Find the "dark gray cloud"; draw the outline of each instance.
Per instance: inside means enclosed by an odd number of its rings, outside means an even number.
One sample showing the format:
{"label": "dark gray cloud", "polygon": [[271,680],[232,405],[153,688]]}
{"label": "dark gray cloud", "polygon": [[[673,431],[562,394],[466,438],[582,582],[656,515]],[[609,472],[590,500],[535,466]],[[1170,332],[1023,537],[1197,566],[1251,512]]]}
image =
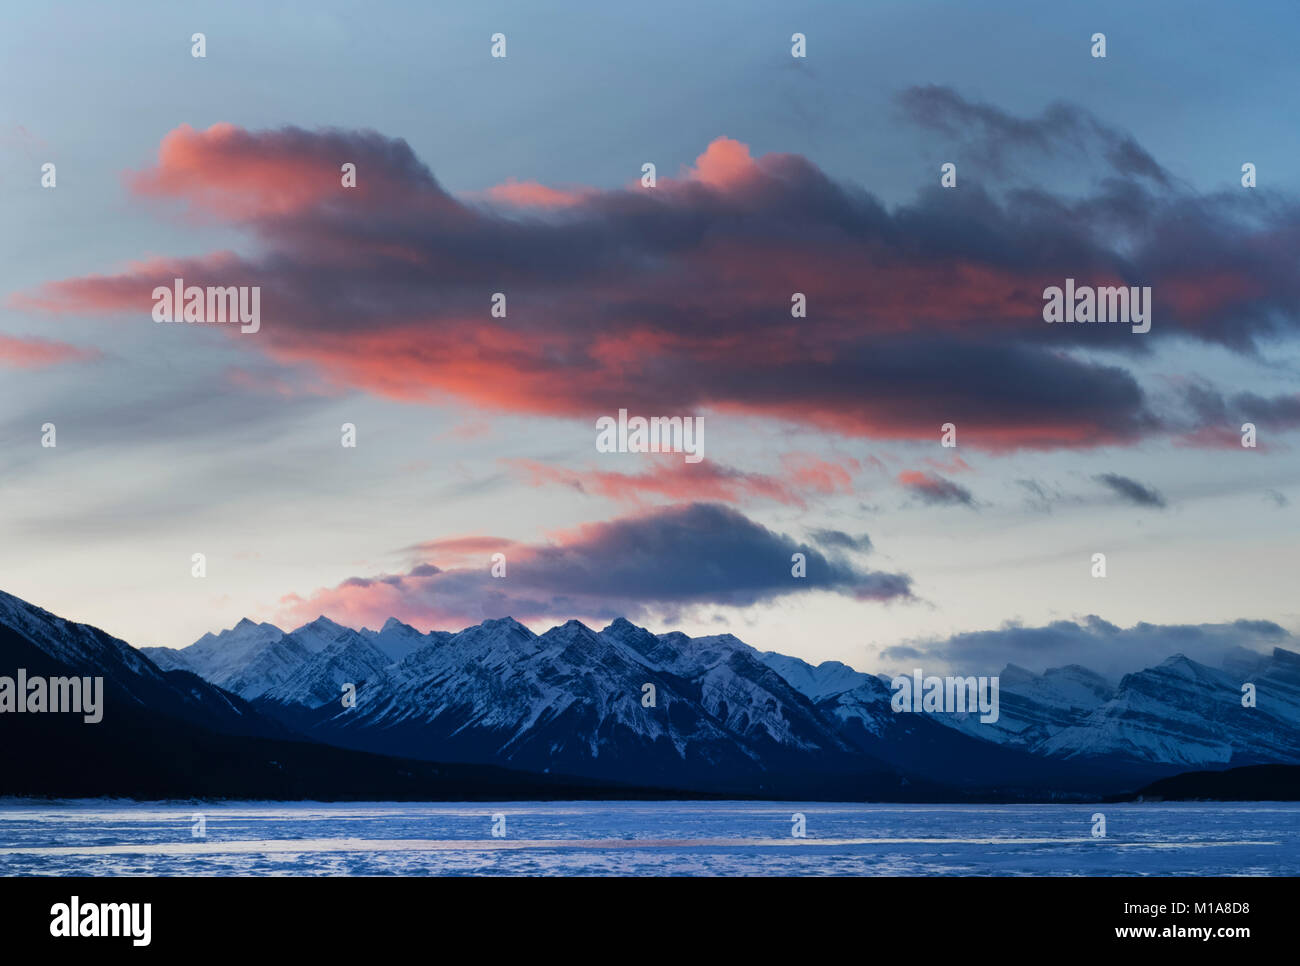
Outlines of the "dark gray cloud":
{"label": "dark gray cloud", "polygon": [[907,662],[929,657],[929,653],[920,649],[906,645],[895,645],[885,648],[880,652],[882,659],[888,662]]}
{"label": "dark gray cloud", "polygon": [[976,503],[971,492],[964,487],[940,476],[917,471],[900,474],[899,482],[907,491],[929,505],[963,505],[975,509]]}
{"label": "dark gray cloud", "polygon": [[843,531],[832,529],[818,529],[809,533],[813,540],[824,547],[862,552],[867,552],[871,550],[874,544],[866,533],[856,536],[851,535]]}
{"label": "dark gray cloud", "polygon": [[1291,428],[1300,426],[1300,394],[1265,397],[1254,393],[1246,392],[1232,397],[1232,404],[1239,413],[1246,414],[1249,419],[1257,423],[1278,428]]}
{"label": "dark gray cloud", "polygon": [[1116,680],[1124,674],[1152,666],[1177,653],[1216,668],[1243,649],[1253,653],[1267,653],[1277,646],[1295,651],[1297,644],[1290,632],[1268,620],[1239,620],[1227,623],[1187,625],[1160,625],[1143,622],[1126,629],[1092,615],[1077,621],[1059,621],[1033,628],[1010,623],[996,630],[963,633],[948,638],[907,644],[881,652],[887,661],[896,662],[889,672],[912,670],[908,662],[922,661],[922,666],[957,668],[963,673],[997,673],[1008,664],[1015,664],[1040,673],[1050,667],[1078,664]]}
{"label": "dark gray cloud", "polygon": [[1183,391],[1183,397],[1188,407],[1201,424],[1226,424],[1235,432],[1243,421],[1253,421],[1260,425],[1283,429],[1300,427],[1300,393],[1265,396],[1247,391],[1226,396],[1216,389],[1202,382],[1188,385]]}
{"label": "dark gray cloud", "polygon": [[1102,122],[1089,112],[1077,106],[1063,103],[1050,104],[1037,118],[1017,117],[989,104],[969,101],[951,88],[937,85],[911,87],[898,95],[897,102],[910,121],[961,139],[975,149],[981,158],[1001,169],[1012,154],[1031,152],[1041,157],[1078,156],[1099,153],[1116,174],[1145,177],[1161,185],[1169,184],[1170,176],[1131,136]]}
{"label": "dark gray cloud", "polygon": [[[284,619],[306,621],[322,613],[342,622],[376,625],[391,615],[415,625],[450,627],[487,617],[606,619],[671,614],[694,605],[747,606],[789,595],[826,591],[860,600],[883,601],[911,598],[911,579],[905,574],[865,570],[838,556],[829,556],[761,525],[725,505],[698,503],[664,507],[633,516],[582,526],[551,543],[526,545],[484,537],[426,544],[430,558],[404,574],[353,578],[304,598],[283,599]],[[505,577],[492,576],[487,552],[477,554],[483,565],[464,565],[466,543],[477,549],[492,547],[505,555]],[[794,554],[803,555],[805,575],[794,575]],[[444,546],[454,565],[444,566],[436,557]]]}
{"label": "dark gray cloud", "polygon": [[1155,489],[1144,485],[1128,477],[1113,473],[1105,473],[1093,478],[1103,484],[1126,501],[1139,506],[1158,508],[1165,508],[1167,504],[1163,496]]}

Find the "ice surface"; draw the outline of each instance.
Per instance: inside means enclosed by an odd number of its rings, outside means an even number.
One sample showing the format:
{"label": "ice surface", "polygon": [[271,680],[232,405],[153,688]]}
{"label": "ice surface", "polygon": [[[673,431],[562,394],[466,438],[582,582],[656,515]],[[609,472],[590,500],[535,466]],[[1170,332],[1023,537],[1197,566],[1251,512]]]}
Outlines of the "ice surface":
{"label": "ice surface", "polygon": [[[604,875],[1300,875],[1300,805],[1278,803],[970,806],[715,802],[379,803],[218,803],[24,802],[0,802],[0,875],[354,875],[379,874]],[[798,811],[807,817],[807,839],[791,838],[791,816]],[[1107,838],[1092,839],[1092,814],[1100,810],[1107,816]],[[507,814],[506,838],[491,837],[492,814]],[[192,837],[195,812],[205,815],[207,837]]]}

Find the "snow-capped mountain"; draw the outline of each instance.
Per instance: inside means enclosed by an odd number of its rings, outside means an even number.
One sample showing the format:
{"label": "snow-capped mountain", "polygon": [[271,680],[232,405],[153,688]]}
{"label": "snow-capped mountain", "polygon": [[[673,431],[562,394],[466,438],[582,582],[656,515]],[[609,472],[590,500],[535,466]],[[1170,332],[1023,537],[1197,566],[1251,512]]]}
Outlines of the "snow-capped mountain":
{"label": "snow-capped mountain", "polygon": [[[1279,648],[1243,676],[1240,666],[1233,671],[1216,670],[1177,654],[1156,667],[1124,676],[1115,695],[1080,722],[1041,741],[1034,749],[1041,754],[1073,757],[1106,755],[1200,767],[1295,761],[1300,758],[1300,655]],[[1243,707],[1243,684],[1255,685],[1255,707]]]}
{"label": "snow-capped mountain", "polygon": [[[892,691],[885,678],[852,671],[833,661],[814,666],[789,656],[768,654],[763,659],[800,683],[811,693],[820,696],[816,709],[834,724],[840,735],[856,747],[912,775],[958,787],[999,789],[1010,795],[1026,788],[1047,787],[1063,792],[1123,786],[1128,782],[1149,780],[1148,776],[1165,770],[1148,764],[1136,766],[1111,760],[1061,765],[1058,761],[1034,755],[1014,743],[998,740],[994,723],[973,722],[959,727],[955,715],[900,713],[891,708]],[[857,684],[841,691],[845,683]]]}
{"label": "snow-capped mountain", "polygon": [[104,717],[129,709],[143,709],[198,723],[215,730],[234,733],[284,733],[275,723],[254,713],[247,704],[187,670],[163,670],[132,646],[92,626],[71,622],[4,592],[0,594],[0,673],[11,674],[20,666],[30,674],[55,675],[76,674],[104,678]]}
{"label": "snow-capped mountain", "polygon": [[191,646],[180,650],[162,647],[146,647],[139,649],[161,667],[186,669],[200,674],[217,685],[244,672],[260,651],[284,637],[284,631],[268,623],[258,624],[246,618],[233,627],[215,634],[207,633]]}
{"label": "snow-capped mountain", "polygon": [[378,632],[363,628],[358,633],[389,658],[390,662],[400,661],[432,641],[437,640],[446,640],[453,636],[450,632],[436,631],[426,634],[422,634],[414,628],[394,618],[389,618]]}
{"label": "snow-capped mountain", "polygon": [[838,661],[825,661],[815,667],[800,659],[775,652],[764,652],[759,655],[760,659],[816,703],[864,684],[872,675],[860,672]]}
{"label": "snow-capped mountain", "polygon": [[[358,685],[372,678],[393,662],[386,654],[360,633],[341,628],[342,633],[318,652],[311,654],[277,684],[257,694],[247,695],[283,704],[297,704],[314,708],[339,698],[344,683]],[[300,640],[296,632],[285,637],[283,644],[296,645]],[[281,657],[284,653],[277,644],[276,656]],[[251,690],[256,686],[248,685],[245,690]]]}
{"label": "snow-capped mountain", "polygon": [[[100,720],[88,724],[81,713],[0,713],[0,746],[5,767],[0,770],[0,796],[119,797],[142,799],[212,798],[298,799],[479,800],[645,796],[652,790],[614,788],[604,782],[522,773],[488,766],[435,764],[330,747],[292,734],[282,724],[175,662],[166,670],[134,648],[96,628],[68,621],[12,596],[0,592],[0,676],[8,677],[23,668],[28,679],[76,676],[103,677]],[[260,636],[264,646],[273,635],[241,623],[226,640]],[[256,654],[259,647],[248,644],[242,653]],[[298,645],[306,660],[312,656]]]}
{"label": "snow-capped mountain", "polygon": [[696,699],[703,709],[731,732],[752,740],[801,751],[830,747],[839,752],[839,742],[828,742],[825,727],[804,695],[762,661],[760,653],[730,634],[692,638],[680,633],[654,635],[620,617],[601,632],[601,636],[614,641],[631,651],[639,662],[656,671],[691,683],[699,691]]}
{"label": "snow-capped mountain", "polygon": [[[732,635],[655,634],[620,618],[599,631],[573,620],[539,635],[512,619],[489,620],[461,631],[422,633],[392,618],[378,630],[351,630],[323,617],[290,631],[246,620],[182,650],[133,648],[93,628],[72,624],[7,595],[0,595],[0,636],[20,658],[32,641],[61,666],[94,667],[132,690],[137,704],[158,704],[172,714],[244,716],[333,745],[433,762],[470,763],[662,788],[829,797],[898,797],[907,783],[1020,795],[1037,789],[1122,791],[1183,768],[1300,761],[1300,655],[1280,649],[1268,656],[1245,652],[1233,655],[1224,671],[1177,656],[1114,684],[1085,668],[1074,665],[1037,674],[1010,664],[1000,675],[999,721],[982,724],[977,715],[895,713],[887,680],[829,661],[815,666],[786,655],[759,652]],[[1256,708],[1241,707],[1242,683],[1255,685]],[[348,684],[356,689],[355,707],[339,700]]]}
{"label": "snow-capped mountain", "polygon": [[824,778],[878,775],[889,771],[842,740],[803,695],[758,659],[756,651],[729,635],[694,639],[675,634],[656,636],[621,619],[598,632],[574,620],[539,635],[509,618],[488,621],[454,635],[440,635],[358,687],[357,706],[345,708],[335,694],[323,708],[310,691],[291,694],[287,683],[273,693],[277,701],[319,708],[309,733],[327,742],[439,760],[492,761],[513,767],[685,787],[720,786],[804,773],[823,766]]}
{"label": "snow-capped mountain", "polygon": [[[390,653],[409,652],[404,629],[418,635],[413,629],[390,620],[383,632],[355,631],[322,617],[287,633],[269,623],[257,624],[247,619],[217,635],[207,634],[189,647],[178,650],[155,647],[141,649],[158,664],[192,670],[210,682],[250,700],[272,695],[272,699],[286,703],[320,704],[338,691],[337,684],[366,677],[394,660]],[[283,693],[278,690],[292,680]],[[322,689],[331,686],[328,694]]]}
{"label": "snow-capped mountain", "polygon": [[1267,658],[1256,655],[1253,665],[1225,663],[1225,671],[1244,683],[1255,684],[1257,704],[1268,714],[1290,722],[1300,722],[1300,654],[1276,646]]}
{"label": "snow-capped mountain", "polygon": [[[1126,676],[1118,687],[1089,669],[1074,664],[1037,674],[1010,664],[999,675],[1000,708],[998,722],[980,722],[978,713],[894,714],[890,707],[891,690],[883,680],[865,675],[857,686],[839,690],[852,677],[833,661],[815,667],[785,655],[763,655],[766,660],[818,701],[819,710],[840,720],[844,734],[866,749],[902,749],[927,736],[915,723],[917,718],[959,731],[983,742],[1027,751],[1039,757],[1208,767],[1270,762],[1300,762],[1300,655],[1278,648],[1269,657],[1245,650],[1234,657],[1231,672],[1212,669],[1177,654],[1155,668]],[[1256,684],[1257,707],[1242,708],[1242,683]],[[887,762],[900,759],[876,750]]]}
{"label": "snow-capped mountain", "polygon": [[[392,618],[378,631],[351,631],[323,617],[288,634],[248,621],[179,652],[184,663],[323,741],[435,759],[491,762],[578,774],[696,781],[704,770],[753,774],[789,766],[795,758],[844,761],[845,754],[951,784],[1018,784],[1051,775],[1054,781],[1069,781],[1054,761],[1104,761],[1106,768],[1079,771],[1087,776],[1129,774],[1112,763],[1198,765],[1297,760],[1296,723],[1300,721],[1300,659],[1280,649],[1270,659],[1246,652],[1236,658],[1271,705],[1245,718],[1229,710],[1223,720],[1201,714],[1205,706],[1223,709],[1229,690],[1239,698],[1239,680],[1182,658],[1126,678],[1120,687],[1075,664],[1037,674],[1011,664],[1000,675],[1000,719],[981,723],[977,714],[897,714],[886,681],[831,660],[815,666],[786,654],[758,652],[730,634],[695,638],[679,633],[653,634],[620,618],[599,632],[573,621],[540,635],[507,618],[460,631],[423,634]],[[358,687],[358,707],[343,708],[339,699],[344,682]],[[655,687],[655,708],[642,707],[645,684]],[[226,645],[246,663],[218,656]]]}
{"label": "snow-capped mountain", "polygon": [[[981,722],[979,712],[932,713],[926,718],[983,740],[1029,749],[1048,736],[1077,723],[1111,697],[1115,689],[1099,675],[1079,666],[1051,669],[1040,675],[1010,664],[999,675],[1000,710],[997,722]],[[863,732],[882,737],[893,727],[895,715],[890,706],[891,691],[886,678],[861,673],[838,662],[830,661],[814,666],[794,657],[767,651],[761,658],[842,722],[856,721]]]}
{"label": "snow-capped mountain", "polygon": [[978,713],[962,712],[936,716],[936,720],[976,737],[1034,751],[1047,739],[1065,729],[1079,725],[1088,715],[1114,696],[1116,688],[1101,675],[1077,665],[1049,669],[1040,675],[1015,665],[1007,665],[999,675],[1000,708],[997,722],[982,722]]}

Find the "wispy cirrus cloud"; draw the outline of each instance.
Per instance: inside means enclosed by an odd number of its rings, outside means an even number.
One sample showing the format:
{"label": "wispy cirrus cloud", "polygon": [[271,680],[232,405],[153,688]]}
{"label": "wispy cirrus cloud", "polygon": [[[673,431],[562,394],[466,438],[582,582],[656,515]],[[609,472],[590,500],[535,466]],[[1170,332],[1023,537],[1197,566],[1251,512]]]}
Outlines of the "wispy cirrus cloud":
{"label": "wispy cirrus cloud", "polygon": [[1099,474],[1094,478],[1127,502],[1139,506],[1163,509],[1168,505],[1160,492],[1133,479],[1116,473]]}
{"label": "wispy cirrus cloud", "polygon": [[1071,104],[1055,103],[1047,107],[1038,117],[1028,118],[1017,117],[990,104],[970,101],[951,88],[939,85],[925,85],[907,89],[897,97],[897,103],[908,120],[958,138],[995,169],[1004,170],[1013,155],[1033,154],[1039,159],[1099,152],[1110,168],[1119,175],[1145,177],[1160,185],[1169,185],[1172,179],[1168,172],[1129,135],[1103,122],[1090,113]]}
{"label": "wispy cirrus cloud", "polygon": [[870,537],[866,533],[855,536],[839,529],[814,529],[809,536],[820,545],[831,549],[852,551],[862,553],[870,552],[874,548]]}
{"label": "wispy cirrus cloud", "polygon": [[555,485],[567,487],[582,493],[635,504],[642,504],[657,499],[669,501],[716,502],[738,504],[758,499],[804,508],[809,497],[853,492],[852,474],[862,465],[855,459],[832,460],[816,458],[804,453],[789,453],[782,457],[783,473],[775,474],[744,471],[712,461],[688,464],[676,459],[657,460],[649,471],[630,473],[590,468],[578,470],[544,464],[534,460],[512,458],[505,461],[515,473],[533,486]]}
{"label": "wispy cirrus cloud", "polygon": [[96,349],[78,347],[67,343],[36,337],[13,337],[0,334],[0,367],[24,369],[39,369],[67,363],[90,361],[100,358],[102,354]]}
{"label": "wispy cirrus cloud", "polygon": [[804,505],[803,498],[787,483],[767,474],[745,472],[715,463],[685,464],[678,460],[660,460],[652,469],[639,473],[592,470],[579,471],[543,464],[533,460],[509,459],[508,463],[517,474],[533,486],[560,485],[585,494],[637,504],[656,499],[673,501],[700,500],[737,504],[754,498],[767,499],[790,505]]}
{"label": "wispy cirrus cloud", "polygon": [[940,476],[922,471],[906,471],[898,475],[898,482],[910,493],[930,505],[963,505],[974,508],[976,504],[972,493],[966,488]]}

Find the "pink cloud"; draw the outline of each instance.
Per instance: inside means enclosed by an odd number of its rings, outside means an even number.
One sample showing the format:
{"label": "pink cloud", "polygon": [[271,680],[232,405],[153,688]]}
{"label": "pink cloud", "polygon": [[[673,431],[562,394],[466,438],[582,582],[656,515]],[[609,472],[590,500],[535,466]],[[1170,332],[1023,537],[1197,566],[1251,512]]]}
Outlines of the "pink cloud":
{"label": "pink cloud", "polygon": [[532,486],[561,485],[585,493],[632,504],[645,504],[651,497],[671,501],[705,501],[738,504],[754,498],[765,499],[788,505],[806,506],[805,498],[798,490],[805,488],[825,492],[814,480],[810,487],[808,479],[795,479],[795,485],[771,475],[746,472],[709,462],[687,464],[678,459],[665,458],[647,471],[636,474],[597,470],[578,471],[549,466],[530,460],[517,459],[506,461]]}
{"label": "pink cloud", "polygon": [[[1262,319],[1266,300],[1292,305],[1285,274],[1257,254],[1201,272],[1202,253],[1174,269],[1177,239],[1154,234],[1112,252],[1089,222],[1086,207],[1075,218],[1036,222],[1016,206],[985,197],[977,214],[928,194],[890,211],[859,187],[836,183],[806,159],[790,153],[755,156],[743,142],[717,137],[679,178],[664,178],[657,189],[553,189],[523,179],[499,186],[498,197],[539,209],[526,217],[452,198],[404,142],[369,132],[281,130],[254,132],[221,123],[201,132],[184,125],[164,137],[156,163],[127,179],[138,196],[173,199],[248,230],[259,254],[223,253],[136,263],[120,274],[71,278],[19,296],[12,304],[53,312],[144,312],[154,286],[183,276],[189,284],[261,285],[264,328],[240,346],[314,368],[333,383],[405,401],[584,419],[624,407],[655,413],[733,411],[853,437],[932,440],[940,424],[959,419],[965,447],[996,450],[1124,444],[1167,430],[1129,370],[1070,352],[1133,336],[1103,326],[1071,328],[1069,341],[1041,320],[1041,292],[1067,275],[1107,280],[1147,250],[1151,284],[1170,281],[1170,312],[1152,339],[1167,331],[1223,340],[1247,337],[1225,323],[1239,307]],[[509,293],[509,319],[491,318],[487,300],[498,290]],[[808,296],[808,318],[790,316],[791,293]],[[339,167],[357,164],[357,189],[342,188]],[[1212,234],[1232,238],[1253,230],[1234,223]],[[1286,230],[1268,225],[1245,240]],[[833,472],[819,484],[844,488]]]}
{"label": "pink cloud", "polygon": [[22,369],[40,369],[71,362],[90,361],[101,357],[99,350],[74,346],[66,343],[33,337],[23,338],[0,335],[0,366]]}
{"label": "pink cloud", "polygon": [[490,187],[483,193],[491,200],[519,207],[531,207],[552,209],[569,207],[582,201],[589,193],[586,189],[568,190],[549,187],[534,181],[518,181],[510,178],[507,182]]}

